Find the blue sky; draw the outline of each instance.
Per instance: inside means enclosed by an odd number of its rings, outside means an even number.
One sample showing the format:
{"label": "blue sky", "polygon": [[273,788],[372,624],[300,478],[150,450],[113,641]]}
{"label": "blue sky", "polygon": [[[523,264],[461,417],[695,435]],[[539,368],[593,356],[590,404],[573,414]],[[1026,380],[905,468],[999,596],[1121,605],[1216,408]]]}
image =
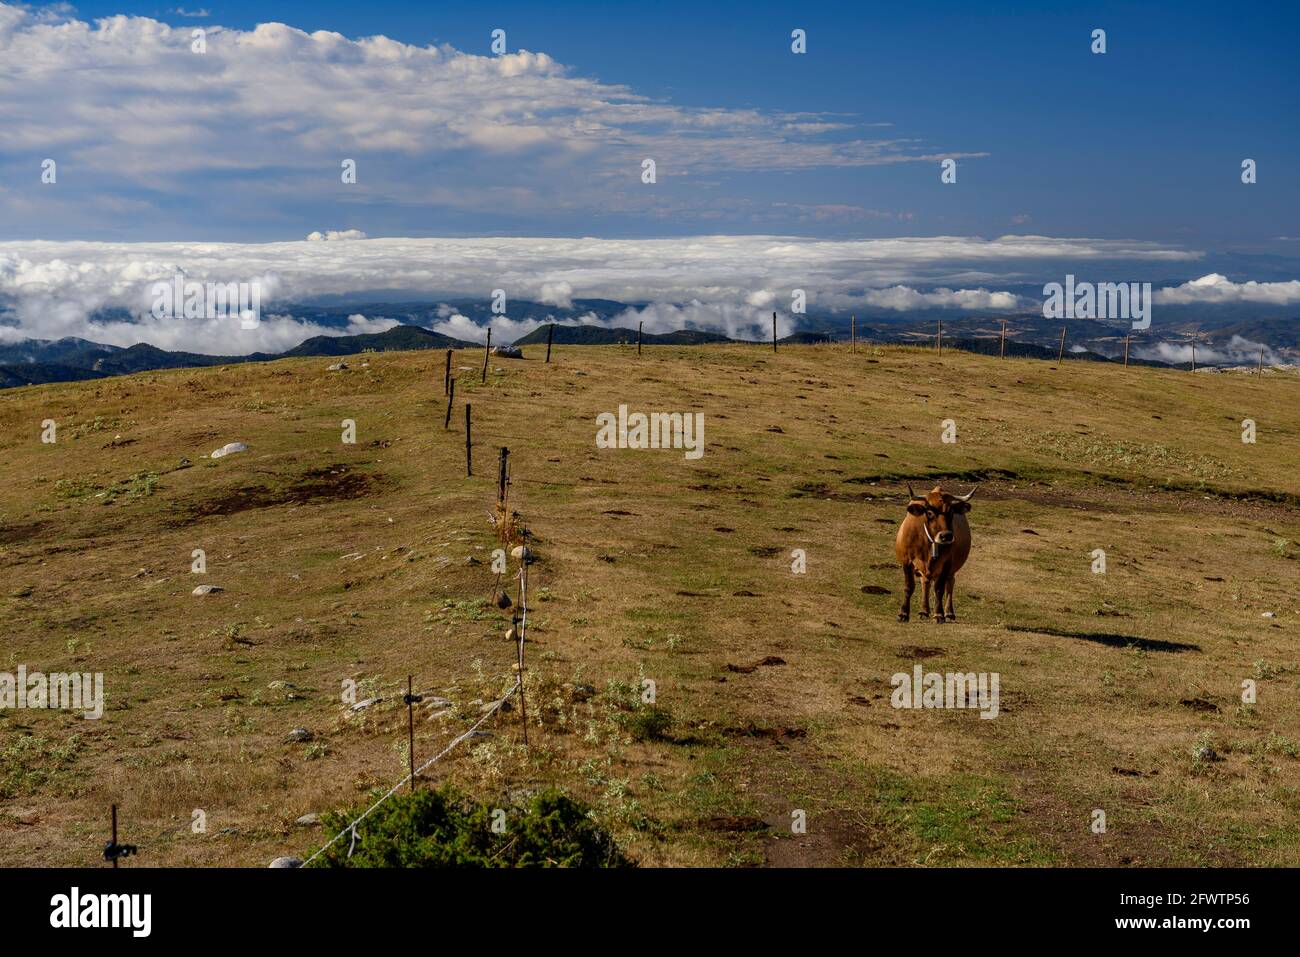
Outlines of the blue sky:
{"label": "blue sky", "polygon": [[[467,54],[486,57],[492,28],[506,29],[509,50],[543,51],[574,76],[679,108],[825,116],[847,127],[807,138],[810,143],[888,140],[902,157],[977,154],[959,160],[957,185],[941,185],[937,160],[919,159],[870,165],[735,163],[733,154],[684,175],[661,157],[658,184],[642,188],[629,153],[626,184],[589,176],[578,161],[541,176],[542,187],[520,169],[550,161],[542,149],[425,151],[348,147],[361,163],[364,196],[324,187],[328,176],[292,162],[298,143],[240,127],[238,113],[224,115],[231,138],[262,142],[243,168],[197,166],[165,176],[131,176],[114,167],[112,136],[96,146],[66,142],[58,205],[31,175],[40,145],[0,135],[0,184],[27,204],[0,221],[0,238],[257,241],[300,238],[313,229],[360,229],[372,235],[668,236],[710,233],[764,233],[843,237],[1038,234],[1160,240],[1206,248],[1291,254],[1295,245],[1275,238],[1300,232],[1294,166],[1300,153],[1297,12],[1289,5],[1218,5],[1000,4],[657,4],[652,7],[573,3],[213,3],[183,5],[211,15],[191,19],[157,3],[93,2],[72,7],[82,21],[126,13],[186,28],[215,24],[246,31],[267,20],[356,38],[380,35],[411,45],[447,44]],[[136,66],[114,59],[69,80],[130,86]],[[58,83],[2,110],[40,115],[68,90]],[[1238,179],[1243,157],[1258,160],[1259,183],[1245,188]],[[789,35],[794,26],[808,30],[808,54],[791,54]],[[1088,51],[1093,27],[1107,29],[1107,54]],[[154,59],[137,64],[140,76],[159,70]],[[653,156],[654,130],[636,144]],[[131,114],[148,124],[148,107]],[[218,83],[203,96],[225,96]],[[92,196],[108,210],[90,210]]]}

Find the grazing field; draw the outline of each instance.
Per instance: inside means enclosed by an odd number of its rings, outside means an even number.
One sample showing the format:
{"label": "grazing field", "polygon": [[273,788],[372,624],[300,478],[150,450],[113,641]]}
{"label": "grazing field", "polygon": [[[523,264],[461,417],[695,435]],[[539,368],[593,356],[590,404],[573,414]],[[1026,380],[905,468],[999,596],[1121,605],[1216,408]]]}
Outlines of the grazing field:
{"label": "grazing field", "polygon": [[[511,448],[511,503],[532,535],[526,700],[531,748],[522,747],[518,710],[500,714],[429,773],[487,801],[557,784],[588,803],[641,865],[1300,865],[1300,376],[1186,373],[888,348],[724,346],[559,348],[549,366],[536,345],[520,360],[494,359],[480,385],[481,351],[455,354],[456,410],[444,431],[443,352],[363,354],[335,373],[319,357],[25,388],[0,392],[0,599],[6,624],[0,668],[104,673],[106,712],[98,722],[64,711],[0,710],[0,864],[91,865],[99,861],[113,802],[141,865],[264,865],[280,854],[304,856],[330,836],[298,817],[354,805],[400,779],[406,768],[405,679],[450,705],[417,706],[416,755],[431,756],[514,682],[507,615],[492,604],[497,448]],[[902,579],[892,549],[908,486],[966,492],[975,481],[972,557],[956,580],[956,623],[926,621],[896,622]],[[928,671],[998,673],[1001,712],[894,709],[890,677],[919,663]],[[705,453],[596,448],[596,415],[628,410],[705,413]],[[475,476],[465,478],[463,401],[472,402]],[[347,678],[378,703],[354,713],[340,698]],[[231,441],[250,448],[216,460],[207,454]],[[643,678],[655,682],[656,706],[640,703]],[[356,421],[356,444],[341,442],[343,419]],[[206,551],[206,574],[191,573],[193,550]],[[43,420],[57,423],[57,442],[40,442]],[[1242,443],[1243,419],[1256,421],[1257,442]],[[791,833],[794,811],[806,812],[807,833]],[[792,572],[793,550],[805,550],[806,573]]]}

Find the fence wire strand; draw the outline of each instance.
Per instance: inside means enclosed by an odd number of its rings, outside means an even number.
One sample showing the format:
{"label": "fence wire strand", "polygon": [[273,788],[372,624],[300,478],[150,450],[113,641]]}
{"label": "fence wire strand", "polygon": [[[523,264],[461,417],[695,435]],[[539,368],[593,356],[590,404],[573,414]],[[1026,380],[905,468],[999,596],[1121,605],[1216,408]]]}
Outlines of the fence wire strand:
{"label": "fence wire strand", "polygon": [[409,781],[440,760],[462,742],[473,734],[480,726],[490,718],[516,693],[522,694],[522,683],[523,679],[521,674],[512,688],[501,698],[468,729],[449,743],[443,750],[397,782],[391,789],[376,801],[346,827],[302,863],[304,868],[350,832],[353,836],[352,846],[349,850],[349,858],[355,846],[356,830],[358,825]]}

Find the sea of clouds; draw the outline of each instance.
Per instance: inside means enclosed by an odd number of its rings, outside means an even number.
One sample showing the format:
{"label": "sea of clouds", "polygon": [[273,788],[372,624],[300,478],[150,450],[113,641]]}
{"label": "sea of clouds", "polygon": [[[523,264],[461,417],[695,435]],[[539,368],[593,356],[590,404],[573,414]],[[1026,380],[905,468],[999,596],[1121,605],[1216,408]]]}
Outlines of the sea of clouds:
{"label": "sea of clouds", "polygon": [[[494,320],[494,340],[511,341],[541,323],[509,319],[509,300],[530,300],[554,306],[564,319],[630,326],[642,321],[650,333],[687,328],[714,331],[742,339],[768,336],[772,312],[777,312],[782,335],[798,327],[790,305],[794,289],[805,290],[809,311],[952,309],[993,313],[1036,308],[1036,302],[1005,288],[1093,263],[1098,274],[1117,276],[1115,262],[1167,264],[1184,270],[1203,254],[1150,242],[1056,238],[1036,236],[902,238],[844,241],[772,236],[710,236],[669,239],[526,238],[367,238],[355,231],[321,231],[301,241],[272,243],[150,243],[0,242],[0,302],[7,308],[0,326],[0,341],[74,336],[117,345],[145,342],[164,348],[223,354],[284,350],[313,335],[379,331],[394,325],[391,317],[356,315],[346,331],[275,314],[277,305],[381,291],[436,300],[461,297],[488,300],[497,288],[506,292],[507,315]],[[170,281],[178,272],[196,282],[259,282],[262,288],[263,322],[252,330],[224,320],[155,319],[151,314],[154,283]],[[1300,282],[1239,283],[1216,274],[1156,292],[1156,303],[1300,302]],[[576,299],[605,298],[637,305],[610,321],[571,313]],[[463,339],[482,341],[484,329],[447,308],[434,329]],[[104,310],[124,310],[126,317],[104,321]]]}

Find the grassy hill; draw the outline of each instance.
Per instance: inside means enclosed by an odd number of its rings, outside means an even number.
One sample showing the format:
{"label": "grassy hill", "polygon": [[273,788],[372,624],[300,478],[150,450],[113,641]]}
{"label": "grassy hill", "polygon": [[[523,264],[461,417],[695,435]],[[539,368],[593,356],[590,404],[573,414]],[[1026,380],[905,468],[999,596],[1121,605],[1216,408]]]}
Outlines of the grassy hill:
{"label": "grassy hill", "polygon": [[[1300,865],[1300,572],[1299,376],[1203,375],[1090,362],[1055,363],[903,348],[692,346],[558,348],[549,366],[535,344],[518,360],[494,360],[480,385],[481,352],[458,352],[454,428],[444,432],[441,352],[371,353],[330,374],[323,358],[288,359],[12,389],[0,394],[0,604],[7,626],[4,669],[104,672],[107,711],[99,722],[58,711],[0,711],[0,851],[6,864],[95,865],[117,802],[123,839],[142,847],[135,864],[264,865],[275,855],[313,851],[326,837],[298,816],[356,804],[405,773],[405,681],[451,702],[418,709],[416,755],[435,754],[514,681],[506,618],[491,602],[496,449],[511,448],[512,502],[533,536],[527,696],[531,749],[522,747],[518,711],[498,715],[430,773],[486,800],[556,783],[584,799],[642,864],[1132,865],[1185,864]],[[896,622],[901,579],[891,549],[907,490],[939,482],[963,492],[975,481],[972,559],[956,580],[957,623]],[[703,411],[706,453],[597,449],[595,416],[623,405],[634,411]],[[1001,714],[892,708],[890,677],[913,669],[999,673]],[[474,477],[464,472],[463,401],[473,403]],[[354,713],[339,696],[346,681],[380,702]],[[645,678],[656,682],[657,710],[637,705]],[[250,449],[212,461],[207,453],[237,440]],[[43,420],[58,422],[57,444],[39,442]],[[191,574],[192,550],[206,550],[207,574]],[[1257,421],[1258,442],[1240,441],[1245,418]],[[357,443],[341,442],[342,420],[356,421]],[[792,574],[792,550],[806,551],[806,574]],[[191,832],[194,810],[206,812],[207,833]],[[1257,684],[1257,703],[1241,703],[1245,680]],[[1096,808],[1106,811],[1106,833],[1090,830]],[[1105,550],[1106,574],[1093,574],[1094,549]],[[940,441],[947,419],[957,425],[956,445]],[[190,594],[201,583],[225,589],[203,598]],[[790,833],[800,810],[808,833]]]}

